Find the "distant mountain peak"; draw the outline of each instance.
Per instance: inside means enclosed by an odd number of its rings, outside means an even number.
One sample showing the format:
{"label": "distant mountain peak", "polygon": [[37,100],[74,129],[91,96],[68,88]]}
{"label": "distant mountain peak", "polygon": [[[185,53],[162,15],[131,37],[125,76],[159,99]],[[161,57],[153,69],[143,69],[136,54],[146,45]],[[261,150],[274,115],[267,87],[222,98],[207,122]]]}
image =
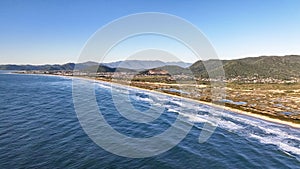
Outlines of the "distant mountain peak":
{"label": "distant mountain peak", "polygon": [[126,61],[121,61],[106,63],[102,64],[108,66],[112,68],[116,68],[118,67],[130,69],[140,70],[144,70],[153,68],[160,67],[168,65],[174,65],[179,66],[185,68],[190,66],[191,64],[192,63],[179,62],[181,61],[175,62],[165,62],[157,60],[124,60]]}

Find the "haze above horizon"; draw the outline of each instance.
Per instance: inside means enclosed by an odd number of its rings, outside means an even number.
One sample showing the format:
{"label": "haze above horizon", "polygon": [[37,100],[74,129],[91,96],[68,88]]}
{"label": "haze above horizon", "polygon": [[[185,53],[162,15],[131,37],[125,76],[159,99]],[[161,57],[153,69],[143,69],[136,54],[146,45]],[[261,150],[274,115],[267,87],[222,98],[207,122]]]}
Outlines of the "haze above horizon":
{"label": "haze above horizon", "polygon": [[[91,1],[88,3],[82,0],[78,1],[38,1],[30,0],[26,1],[16,0],[4,0],[0,2],[0,18],[1,22],[0,31],[0,64],[59,64],[71,62],[76,62],[81,50],[86,42],[93,33],[103,26],[116,19],[130,14],[146,12],[159,12],[172,14],[187,20],[199,28],[206,36],[215,48],[220,59],[233,59],[251,56],[272,55],[281,55],[300,54],[300,33],[299,29],[300,25],[300,1],[294,0],[287,1],[273,0],[262,1],[256,0],[247,2],[231,1],[211,1],[207,2],[195,1],[140,1],[136,0],[132,1]],[[165,39],[158,41],[153,37],[144,37],[144,39],[139,39],[128,42],[128,46],[141,45],[140,41],[146,41],[145,47],[152,47],[150,45],[165,46],[171,42]],[[127,53],[120,50],[112,54],[115,58],[104,62],[113,62],[128,57]],[[190,54],[183,49],[180,51],[183,56],[182,61],[191,63],[195,62],[198,58],[192,58]],[[155,60],[158,58],[163,61],[179,61],[170,57],[162,58],[158,56]],[[171,49],[180,49],[175,42],[168,47]],[[125,44],[119,48],[124,49]],[[148,43],[154,41],[156,43]]]}

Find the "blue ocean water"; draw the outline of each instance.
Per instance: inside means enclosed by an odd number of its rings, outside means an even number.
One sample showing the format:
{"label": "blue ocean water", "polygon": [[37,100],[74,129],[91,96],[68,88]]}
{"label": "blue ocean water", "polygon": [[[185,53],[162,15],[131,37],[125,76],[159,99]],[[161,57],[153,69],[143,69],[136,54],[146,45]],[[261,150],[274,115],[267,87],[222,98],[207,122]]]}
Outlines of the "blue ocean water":
{"label": "blue ocean water", "polygon": [[[191,102],[179,102],[178,98],[166,97],[153,93],[146,93],[135,89],[131,91],[130,98],[133,106],[140,110],[149,110],[149,103],[160,105],[162,99],[167,99],[164,112],[155,122],[147,125],[132,122],[118,114],[112,100],[109,86],[105,83],[95,83],[95,90],[97,101],[108,122],[118,131],[132,137],[148,137],[159,134],[172,125],[179,113],[183,113],[188,121],[194,124],[190,132],[177,146],[166,152],[156,156],[140,159],[121,157],[106,151],[93,142],[83,130],[77,118],[74,107],[72,96],[72,79],[63,77],[34,75],[22,75],[0,72],[0,168],[300,168],[300,130],[283,125],[268,122],[227,111],[220,113],[221,119],[218,123],[218,127],[206,143],[199,143],[198,139],[204,123],[211,120],[208,111],[211,107]],[[120,88],[120,98],[123,92]],[[115,145],[117,149],[119,145]]]}

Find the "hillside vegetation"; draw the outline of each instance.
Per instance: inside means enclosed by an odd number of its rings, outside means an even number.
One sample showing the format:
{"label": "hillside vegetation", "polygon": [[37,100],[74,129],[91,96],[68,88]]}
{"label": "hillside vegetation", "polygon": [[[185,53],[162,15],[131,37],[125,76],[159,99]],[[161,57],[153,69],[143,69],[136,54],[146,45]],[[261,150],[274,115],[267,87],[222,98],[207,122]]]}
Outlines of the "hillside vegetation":
{"label": "hillside vegetation", "polygon": [[223,66],[217,65],[216,61],[212,60],[204,61],[198,61],[192,65],[191,64],[190,68],[194,74],[194,75],[202,77],[208,77],[208,74],[205,68],[207,68],[210,72],[215,73],[221,72],[223,68],[227,78],[236,77],[238,76],[243,77],[252,77],[256,76],[265,78],[270,77],[280,79],[288,79],[292,77],[300,78],[300,55],[290,55],[286,56],[265,56],[249,58],[238,59],[232,60],[222,60]]}

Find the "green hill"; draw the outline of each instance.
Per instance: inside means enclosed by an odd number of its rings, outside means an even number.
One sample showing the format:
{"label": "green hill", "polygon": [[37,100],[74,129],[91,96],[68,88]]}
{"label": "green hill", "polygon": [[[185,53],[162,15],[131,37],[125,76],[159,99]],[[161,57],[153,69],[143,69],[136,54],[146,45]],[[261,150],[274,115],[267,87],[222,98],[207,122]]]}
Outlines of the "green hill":
{"label": "green hill", "polygon": [[265,56],[249,58],[238,59],[232,60],[222,60],[223,67],[221,65],[217,65],[215,60],[202,61],[198,61],[192,65],[191,64],[190,68],[194,74],[194,75],[202,77],[208,77],[208,74],[205,68],[204,62],[210,72],[215,73],[220,72],[223,68],[225,73],[227,78],[240,76],[241,77],[252,77],[256,76],[265,78],[269,77],[281,79],[288,79],[292,77],[300,77],[300,55],[289,55],[287,56]]}

